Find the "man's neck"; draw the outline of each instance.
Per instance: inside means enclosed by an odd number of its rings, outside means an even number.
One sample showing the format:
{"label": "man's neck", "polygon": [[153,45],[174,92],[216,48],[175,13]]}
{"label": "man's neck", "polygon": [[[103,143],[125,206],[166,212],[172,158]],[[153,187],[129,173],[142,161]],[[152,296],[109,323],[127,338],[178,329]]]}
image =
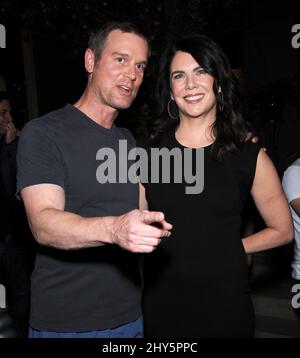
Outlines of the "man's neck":
{"label": "man's neck", "polygon": [[112,108],[101,103],[93,97],[89,96],[86,92],[82,95],[82,97],[73,105],[81,111],[92,120],[98,124],[105,128],[111,128],[118,114],[118,110]]}

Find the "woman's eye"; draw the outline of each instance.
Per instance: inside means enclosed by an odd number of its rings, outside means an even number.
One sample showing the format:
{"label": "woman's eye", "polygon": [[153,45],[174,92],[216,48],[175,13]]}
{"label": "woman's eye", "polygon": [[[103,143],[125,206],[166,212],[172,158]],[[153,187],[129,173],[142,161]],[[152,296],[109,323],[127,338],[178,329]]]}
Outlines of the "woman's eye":
{"label": "woman's eye", "polygon": [[207,71],[203,68],[201,68],[197,70],[197,74],[201,75],[202,74],[207,74]]}
{"label": "woman's eye", "polygon": [[173,80],[174,78],[175,80],[183,78],[183,74],[176,74],[173,76]]}

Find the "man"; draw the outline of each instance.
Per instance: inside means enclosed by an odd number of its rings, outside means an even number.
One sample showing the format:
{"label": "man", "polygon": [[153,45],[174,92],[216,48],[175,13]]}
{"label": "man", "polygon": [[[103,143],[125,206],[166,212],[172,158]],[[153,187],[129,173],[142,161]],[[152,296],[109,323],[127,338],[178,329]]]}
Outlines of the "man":
{"label": "man", "polygon": [[[88,48],[85,53],[85,68],[89,75],[86,89],[78,102],[30,122],[24,129],[18,153],[18,189],[25,204],[28,218],[33,234],[40,245],[32,278],[31,325],[29,337],[143,337],[141,309],[141,296],[138,253],[151,253],[163,237],[169,236],[171,227],[164,219],[163,212],[138,211],[138,185],[130,183],[98,183],[96,173],[101,159],[97,155],[100,148],[111,148],[118,158],[119,140],[127,140],[129,150],[136,144],[128,130],[115,127],[114,122],[119,110],[128,108],[135,98],[142,82],[149,52],[148,42],[135,26],[127,23],[109,23],[91,35]],[[155,227],[152,223],[159,223],[161,228]],[[118,168],[125,163],[116,163]]]}
{"label": "man", "polygon": [[11,107],[9,98],[6,92],[0,91],[0,192],[1,214],[0,237],[0,280],[6,287],[8,309],[13,321],[14,326],[18,337],[26,337],[29,326],[30,275],[31,273],[33,250],[30,240],[31,236],[26,222],[26,218],[23,206],[15,199],[16,183],[16,159],[19,131],[15,126],[11,114]]}
{"label": "man", "polygon": [[1,138],[7,145],[12,143],[19,135],[19,131],[14,125],[13,120],[11,114],[11,108],[8,94],[4,91],[0,91],[0,132]]}

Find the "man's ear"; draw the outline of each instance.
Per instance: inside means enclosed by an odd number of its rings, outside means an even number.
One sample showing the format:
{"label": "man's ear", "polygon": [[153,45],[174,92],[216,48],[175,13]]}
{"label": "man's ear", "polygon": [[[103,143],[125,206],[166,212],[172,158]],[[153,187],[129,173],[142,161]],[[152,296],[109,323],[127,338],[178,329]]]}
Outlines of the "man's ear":
{"label": "man's ear", "polygon": [[85,67],[86,71],[90,74],[94,71],[95,61],[95,56],[93,51],[89,48],[85,50]]}

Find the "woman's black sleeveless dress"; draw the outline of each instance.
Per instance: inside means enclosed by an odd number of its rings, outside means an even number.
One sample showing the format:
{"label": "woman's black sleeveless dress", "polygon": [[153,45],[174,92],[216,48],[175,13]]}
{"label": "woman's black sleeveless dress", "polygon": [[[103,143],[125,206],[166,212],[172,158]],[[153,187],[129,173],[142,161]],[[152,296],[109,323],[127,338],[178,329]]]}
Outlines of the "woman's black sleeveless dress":
{"label": "woman's black sleeveless dress", "polygon": [[[204,152],[204,188],[201,194],[186,194],[185,189],[192,184],[184,183],[174,183],[172,175],[169,183],[144,183],[147,198],[150,210],[161,211],[165,214],[167,221],[173,224],[172,236],[164,239],[154,252],[144,256],[144,292],[143,301],[145,332],[145,337],[252,337],[254,333],[254,315],[248,283],[248,272],[246,256],[241,239],[241,211],[250,191],[255,173],[257,157],[260,149],[260,145],[247,142],[235,153],[226,153],[221,161],[216,160],[212,153],[213,145],[202,148]],[[178,148],[184,153],[184,147],[177,142],[174,131],[162,137],[158,148]],[[193,149],[193,170],[196,174],[196,150]],[[171,166],[171,174],[174,168],[174,162]],[[151,173],[151,167],[149,163],[149,176]],[[160,171],[163,164],[159,163]]]}

